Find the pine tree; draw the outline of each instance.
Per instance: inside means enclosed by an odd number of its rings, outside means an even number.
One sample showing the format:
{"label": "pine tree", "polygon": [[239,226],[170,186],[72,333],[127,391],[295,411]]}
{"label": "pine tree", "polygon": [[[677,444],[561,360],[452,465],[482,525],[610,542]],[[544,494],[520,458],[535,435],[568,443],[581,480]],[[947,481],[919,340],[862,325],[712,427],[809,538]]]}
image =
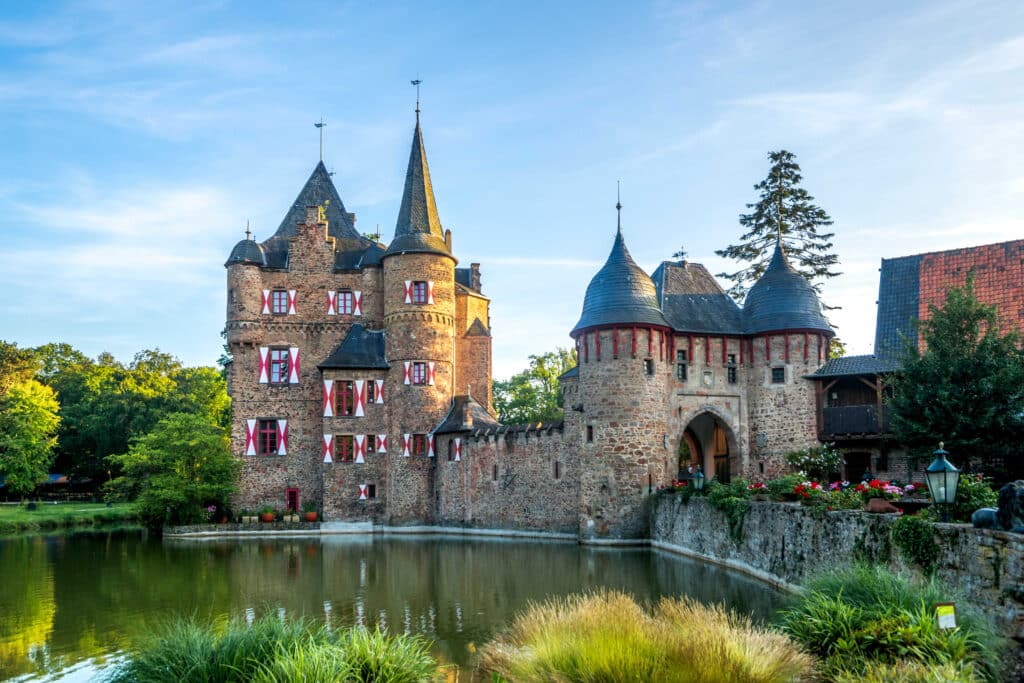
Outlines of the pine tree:
{"label": "pine tree", "polygon": [[[814,198],[800,184],[802,177],[794,155],[784,149],[767,154],[772,165],[767,177],[753,187],[761,194],[757,202],[745,205],[753,212],[739,215],[739,223],[747,232],[740,237],[740,242],[715,252],[720,256],[747,264],[737,272],[717,274],[735,283],[727,291],[741,305],[748,290],[764,272],[770,261],[776,239],[780,237],[791,263],[820,293],[820,279],[834,277],[841,274],[833,270],[839,259],[832,251],[834,233],[818,231],[833,224],[831,217],[821,208],[813,204]],[[824,306],[828,310],[836,308]]]}

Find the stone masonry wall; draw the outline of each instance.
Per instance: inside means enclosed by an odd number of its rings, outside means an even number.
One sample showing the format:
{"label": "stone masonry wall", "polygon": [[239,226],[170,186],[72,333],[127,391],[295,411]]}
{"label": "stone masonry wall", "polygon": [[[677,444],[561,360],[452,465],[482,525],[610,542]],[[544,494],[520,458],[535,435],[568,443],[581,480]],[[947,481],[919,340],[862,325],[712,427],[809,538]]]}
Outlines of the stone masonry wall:
{"label": "stone masonry wall", "polygon": [[[843,566],[864,557],[890,565],[894,571],[914,571],[890,541],[890,527],[898,516],[839,510],[819,517],[801,505],[753,501],[744,523],[741,543],[733,542],[724,515],[698,497],[684,504],[675,495],[660,495],[654,502],[650,531],[652,542],[791,584],[801,584],[816,571]],[[935,526],[941,552],[937,576],[941,584],[953,586],[996,620],[1007,635],[1024,638],[1024,535],[974,529],[967,525],[941,524]]]}

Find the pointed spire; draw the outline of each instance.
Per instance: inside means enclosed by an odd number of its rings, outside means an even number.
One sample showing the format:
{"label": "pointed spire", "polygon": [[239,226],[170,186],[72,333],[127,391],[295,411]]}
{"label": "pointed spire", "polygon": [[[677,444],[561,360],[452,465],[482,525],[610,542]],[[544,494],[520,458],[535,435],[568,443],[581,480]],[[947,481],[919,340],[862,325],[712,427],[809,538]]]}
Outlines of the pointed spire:
{"label": "pointed spire", "polygon": [[329,225],[328,234],[334,238],[360,240],[362,236],[356,231],[351,215],[347,213],[344,205],[323,162],[319,161],[275,233],[274,237],[285,238],[295,236],[298,224],[305,221],[307,207],[316,206],[325,206],[325,216]]}
{"label": "pointed spire", "polygon": [[245,233],[247,241],[252,239],[252,234],[250,228],[250,223],[248,219],[247,220],[247,224]]}
{"label": "pointed spire", "polygon": [[621,234],[621,213],[622,207],[621,200],[620,181],[617,181],[617,200],[616,207],[618,215],[618,225],[617,229],[620,236]]}
{"label": "pointed spire", "polygon": [[443,230],[438,215],[423,140],[423,135],[417,111],[417,119],[410,154],[403,195],[395,230],[395,236],[388,250],[389,254],[406,251],[439,253],[449,255],[449,251],[445,243]]}
{"label": "pointed spire", "polygon": [[775,247],[772,258],[765,272],[772,272],[780,270],[793,270],[791,265],[785,252],[780,231],[777,235]]}

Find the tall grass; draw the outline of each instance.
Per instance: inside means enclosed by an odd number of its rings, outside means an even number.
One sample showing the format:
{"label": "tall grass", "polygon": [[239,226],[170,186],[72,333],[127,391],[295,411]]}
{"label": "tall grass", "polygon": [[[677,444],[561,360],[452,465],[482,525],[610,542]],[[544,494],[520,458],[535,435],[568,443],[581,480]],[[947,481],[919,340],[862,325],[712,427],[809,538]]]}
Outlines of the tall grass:
{"label": "tall grass", "polygon": [[257,620],[250,626],[241,620],[207,626],[193,619],[177,619],[144,638],[137,650],[108,680],[112,683],[237,683],[255,681],[270,683],[352,681],[362,683],[411,683],[433,680],[438,666],[429,653],[429,644],[417,637],[400,636],[390,637],[377,630],[371,631],[360,627],[334,632],[302,620],[281,621],[271,615]]}
{"label": "tall grass", "polygon": [[933,580],[916,582],[880,566],[856,566],[823,573],[807,583],[808,592],[780,615],[780,624],[784,631],[823,659],[825,677],[838,680],[860,680],[857,676],[893,676],[892,680],[933,680],[914,676],[924,676],[929,667],[961,666],[959,677],[947,680],[1000,680],[1000,657],[1006,645],[988,622],[959,602],[957,611],[958,629],[939,630],[935,614],[935,604],[956,599],[948,589]]}
{"label": "tall grass", "polygon": [[814,661],[784,635],[754,626],[748,618],[715,606],[705,606],[686,598],[661,600],[649,614],[630,597],[610,590],[595,593],[551,600],[532,605],[515,619],[509,629],[482,650],[481,669],[509,681],[655,681],[697,683],[777,683],[810,679]]}

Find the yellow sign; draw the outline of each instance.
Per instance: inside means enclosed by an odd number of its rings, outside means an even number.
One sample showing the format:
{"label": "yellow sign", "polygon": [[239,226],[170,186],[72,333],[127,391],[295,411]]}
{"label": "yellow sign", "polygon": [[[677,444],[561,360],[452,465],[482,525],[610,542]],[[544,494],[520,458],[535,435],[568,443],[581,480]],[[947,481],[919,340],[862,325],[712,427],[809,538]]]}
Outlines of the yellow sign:
{"label": "yellow sign", "polygon": [[956,612],[954,603],[940,603],[936,605],[936,613],[939,629],[956,629]]}

